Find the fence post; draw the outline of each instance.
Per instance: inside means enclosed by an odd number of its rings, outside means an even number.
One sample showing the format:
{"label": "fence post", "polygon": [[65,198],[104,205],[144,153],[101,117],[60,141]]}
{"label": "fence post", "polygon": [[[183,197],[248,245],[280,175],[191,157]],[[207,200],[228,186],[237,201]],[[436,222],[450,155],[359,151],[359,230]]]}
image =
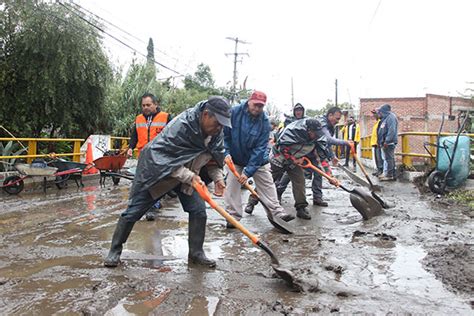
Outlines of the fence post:
{"label": "fence post", "polygon": [[[437,136],[435,135],[430,135],[430,140],[429,140],[431,144],[437,144]],[[430,151],[433,156],[436,157],[437,152],[437,148],[433,146],[430,146]],[[434,167],[436,163],[436,159],[432,159],[430,160],[430,164],[433,168]]]}
{"label": "fence post", "polygon": [[403,135],[401,136],[402,140],[402,152],[403,156],[402,157],[402,161],[403,165],[407,167],[411,167],[412,165],[412,160],[410,156],[408,156],[406,155],[410,152],[409,141],[408,135]]}
{"label": "fence post", "polygon": [[[37,144],[36,140],[29,140],[28,143],[28,155],[36,155],[37,153]],[[27,163],[29,163],[31,164],[34,158],[27,158]]]}
{"label": "fence post", "polygon": [[80,154],[81,141],[76,140],[77,141],[74,141],[73,155],[74,153],[73,160],[75,162],[80,162],[81,152]]}

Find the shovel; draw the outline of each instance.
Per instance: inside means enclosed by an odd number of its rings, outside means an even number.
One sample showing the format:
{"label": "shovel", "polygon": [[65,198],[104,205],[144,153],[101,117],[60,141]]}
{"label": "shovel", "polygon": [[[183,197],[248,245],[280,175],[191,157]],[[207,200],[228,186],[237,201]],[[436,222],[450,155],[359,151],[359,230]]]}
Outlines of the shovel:
{"label": "shovel", "polygon": [[[292,226],[280,218],[273,216],[270,210],[262,201],[257,193],[247,181],[244,185],[246,189],[250,191],[252,195],[258,199],[264,208],[268,219],[273,226],[282,232],[286,234],[293,234]],[[237,171],[233,162],[231,159],[226,159],[225,161],[231,172],[239,179],[240,175]]]}
{"label": "shovel", "polygon": [[371,180],[365,168],[361,162],[360,162],[359,158],[356,153],[353,145],[351,145],[351,152],[357,163],[361,169],[365,176],[370,186],[371,194],[374,199],[385,209],[391,208],[390,207],[390,206],[377,195],[374,191],[374,185]]}
{"label": "shovel", "polygon": [[275,255],[272,251],[267,244],[266,244],[255,235],[246,229],[243,225],[227,212],[212,199],[210,194],[205,184],[202,181],[201,183],[193,182],[193,187],[204,201],[205,201],[222,216],[235,227],[239,230],[245,235],[256,245],[266,252],[270,256],[271,260],[271,265],[277,275],[287,282],[290,286],[298,288],[298,286],[295,282],[295,278],[292,272],[286,269],[279,267],[279,262]]}
{"label": "shovel", "polygon": [[351,190],[347,188],[340,184],[338,180],[328,175],[312,164],[310,160],[306,157],[303,157],[304,163],[299,165],[300,167],[305,168],[309,168],[329,180],[331,184],[336,185],[334,186],[339,187],[349,193],[350,193],[350,199],[351,203],[356,210],[361,214],[364,220],[367,220],[382,213],[382,209],[380,204],[370,195],[360,189],[354,188]]}

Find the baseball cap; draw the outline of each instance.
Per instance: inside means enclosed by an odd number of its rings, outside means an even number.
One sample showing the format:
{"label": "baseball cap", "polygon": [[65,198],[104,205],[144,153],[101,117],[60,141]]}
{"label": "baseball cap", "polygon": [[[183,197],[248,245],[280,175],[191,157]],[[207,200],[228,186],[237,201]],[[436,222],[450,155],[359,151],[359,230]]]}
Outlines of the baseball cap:
{"label": "baseball cap", "polygon": [[208,98],[207,104],[208,104],[206,108],[215,115],[217,120],[220,124],[224,126],[231,127],[231,119],[230,121],[231,113],[231,106],[228,101],[224,98],[219,96],[212,96]]}
{"label": "baseball cap", "polygon": [[267,98],[266,94],[260,91],[254,91],[251,95],[249,99],[249,101],[253,101],[258,104],[265,104],[267,100]]}

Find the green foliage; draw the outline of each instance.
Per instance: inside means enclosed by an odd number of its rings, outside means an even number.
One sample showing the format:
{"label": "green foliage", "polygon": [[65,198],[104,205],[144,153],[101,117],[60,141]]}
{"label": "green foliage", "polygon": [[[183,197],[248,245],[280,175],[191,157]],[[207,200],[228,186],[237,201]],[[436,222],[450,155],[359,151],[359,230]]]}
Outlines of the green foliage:
{"label": "green foliage", "polygon": [[107,129],[107,122],[103,119],[105,90],[107,82],[111,76],[111,69],[108,60],[101,47],[100,38],[95,29],[60,5],[30,0],[20,1],[9,0],[4,2],[0,10],[4,23],[0,24],[0,84],[1,88],[0,105],[0,120],[16,135],[21,136],[38,137],[42,131],[47,131],[50,137],[73,135],[77,137],[84,137],[91,133],[98,133]]}
{"label": "green foliage", "polygon": [[[326,114],[329,109],[335,106],[335,105],[332,100],[327,100],[326,104],[323,108],[319,109],[306,109],[306,116],[313,117],[321,116]],[[353,109],[354,107],[355,106],[347,102],[345,102],[343,103],[338,104],[338,107],[342,109],[342,110],[349,109]]]}
{"label": "green foliage", "polygon": [[218,94],[218,90],[215,87],[215,83],[209,66],[202,63],[197,66],[197,69],[193,76],[187,75],[184,80],[184,85],[186,90],[195,90],[199,92],[204,92],[210,95],[214,95]]}
{"label": "green foliage", "polygon": [[[9,141],[5,146],[4,143],[0,142],[0,156],[16,156],[21,154],[26,151],[26,149],[24,148],[17,149],[20,147],[18,143],[14,143],[13,141]],[[13,169],[9,166],[13,164],[14,164],[16,159],[12,157],[12,159],[5,160],[5,159],[0,160],[0,171],[7,171]]]}
{"label": "green foliage", "polygon": [[448,198],[449,198],[455,201],[460,204],[468,206],[471,210],[474,210],[474,191],[472,190],[456,190],[448,194]]}

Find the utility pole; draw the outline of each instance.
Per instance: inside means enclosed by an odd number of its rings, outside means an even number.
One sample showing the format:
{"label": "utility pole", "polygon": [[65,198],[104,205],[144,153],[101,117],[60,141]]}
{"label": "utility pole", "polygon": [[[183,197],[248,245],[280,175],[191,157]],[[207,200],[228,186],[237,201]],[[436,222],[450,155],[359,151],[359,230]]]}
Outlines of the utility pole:
{"label": "utility pole", "polygon": [[226,39],[231,40],[235,42],[235,46],[234,53],[227,53],[224,55],[228,56],[233,54],[234,58],[233,79],[231,95],[231,102],[233,103],[235,99],[236,95],[237,77],[237,61],[241,62],[242,60],[243,59],[238,59],[239,55],[245,55],[249,56],[249,54],[245,53],[239,53],[238,50],[238,43],[246,44],[250,44],[251,43],[240,40],[236,37],[235,38],[231,37],[226,37]]}
{"label": "utility pole", "polygon": [[338,81],[336,78],[335,83],[335,105],[337,108],[338,104]]}
{"label": "utility pole", "polygon": [[291,77],[291,104],[293,108],[294,106],[294,88],[293,81],[293,77]]}

